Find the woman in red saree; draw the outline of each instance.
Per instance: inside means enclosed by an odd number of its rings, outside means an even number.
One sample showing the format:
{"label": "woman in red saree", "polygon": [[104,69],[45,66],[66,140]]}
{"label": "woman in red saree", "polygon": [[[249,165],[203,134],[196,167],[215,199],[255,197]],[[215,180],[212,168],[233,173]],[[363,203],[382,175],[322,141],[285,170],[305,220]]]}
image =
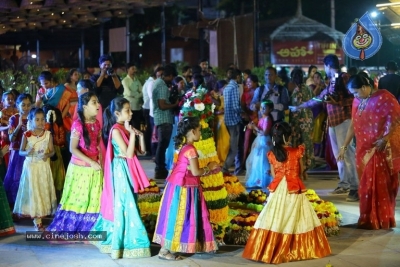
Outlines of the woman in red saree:
{"label": "woman in red saree", "polygon": [[374,89],[372,80],[360,75],[353,75],[350,79],[347,85],[350,91],[356,97],[353,102],[352,113],[352,121],[353,127],[349,127],[344,144],[338,157],[338,160],[343,160],[344,153],[355,134],[356,140],[356,157],[357,169],[360,180],[359,186],[360,208],[360,216],[358,222],[358,228],[369,229],[388,229],[396,226],[395,217],[395,210],[396,198],[399,184],[398,179],[398,174],[400,171],[400,105],[392,94],[386,90],[380,90]]}

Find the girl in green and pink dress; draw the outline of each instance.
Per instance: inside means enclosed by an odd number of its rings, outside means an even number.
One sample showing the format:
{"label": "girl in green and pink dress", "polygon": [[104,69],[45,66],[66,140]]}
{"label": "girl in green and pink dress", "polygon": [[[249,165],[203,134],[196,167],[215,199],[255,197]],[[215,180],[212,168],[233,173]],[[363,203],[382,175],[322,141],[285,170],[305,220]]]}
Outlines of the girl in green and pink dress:
{"label": "girl in green and pink dress", "polygon": [[81,232],[90,231],[99,216],[100,206],[100,196],[102,191],[103,177],[103,172],[100,163],[99,143],[101,138],[101,128],[99,123],[95,118],[99,110],[100,105],[95,94],[91,92],[87,92],[79,97],[78,106],[78,119],[73,122],[71,129],[71,136],[70,149],[72,156],[67,170],[62,197],[53,221],[47,230],[62,232],[66,231],[73,232]]}
{"label": "girl in green and pink dress", "polygon": [[[136,155],[137,151],[143,152],[144,148],[144,138],[142,133],[130,125],[132,113],[128,99],[120,97],[116,97],[106,109],[104,115],[103,140],[107,144],[106,163],[104,170],[104,186],[101,199],[101,204],[100,215],[92,231],[107,231],[107,237],[105,241],[93,242],[99,249],[103,253],[110,253],[113,259],[122,258],[131,258],[150,257],[150,242],[144,225],[141,219],[137,203],[137,193],[150,185],[145,173]],[[134,146],[139,138],[139,147]]]}

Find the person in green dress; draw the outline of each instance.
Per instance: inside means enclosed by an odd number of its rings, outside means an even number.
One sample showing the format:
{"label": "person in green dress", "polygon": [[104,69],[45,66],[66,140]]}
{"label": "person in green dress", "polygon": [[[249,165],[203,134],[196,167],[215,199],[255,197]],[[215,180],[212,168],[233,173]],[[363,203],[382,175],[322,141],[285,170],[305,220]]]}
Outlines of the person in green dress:
{"label": "person in green dress", "polygon": [[5,162],[3,158],[3,155],[8,152],[9,146],[10,145],[5,145],[0,151],[1,155],[0,156],[0,237],[1,237],[13,234],[16,232],[14,226],[11,214],[9,203],[8,204],[6,193],[3,184],[3,180],[6,171]]}
{"label": "person in green dress", "polygon": [[[121,97],[116,97],[111,103],[104,113],[103,139],[107,147],[106,157],[105,162],[109,162],[112,164],[106,164],[104,171],[104,186],[101,198],[100,216],[91,231],[107,231],[107,236],[105,241],[91,242],[98,247],[102,253],[110,253],[113,259],[124,258],[131,258],[150,257],[150,242],[144,225],[141,219],[137,203],[137,192],[149,186],[149,182],[144,171],[139,162],[136,156],[136,152],[143,153],[144,147],[144,137],[141,132],[129,125],[132,115],[129,101]],[[139,139],[139,144],[136,148],[135,142]]]}
{"label": "person in green dress", "polygon": [[[313,112],[309,109],[303,109],[298,112],[290,112],[289,118],[292,129],[292,143],[293,147],[297,147],[301,144],[304,144],[306,149],[304,157],[303,156],[304,171],[302,175],[305,180],[307,176],[306,171],[314,167],[314,158],[313,135]],[[293,91],[291,98],[291,102],[292,106],[297,106],[313,98],[313,94],[310,88],[304,83],[303,76],[303,71],[299,68],[295,68],[291,73],[292,82],[296,84],[296,87]]]}

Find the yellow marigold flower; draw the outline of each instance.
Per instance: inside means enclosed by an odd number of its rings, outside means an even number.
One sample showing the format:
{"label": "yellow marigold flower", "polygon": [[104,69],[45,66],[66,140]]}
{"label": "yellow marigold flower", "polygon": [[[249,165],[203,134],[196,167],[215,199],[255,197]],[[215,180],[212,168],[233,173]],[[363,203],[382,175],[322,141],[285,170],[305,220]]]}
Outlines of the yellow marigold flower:
{"label": "yellow marigold flower", "polygon": [[204,191],[203,194],[206,201],[212,201],[221,199],[225,199],[227,196],[227,192],[225,188],[223,188],[217,191]]}
{"label": "yellow marigold flower", "polygon": [[224,222],[228,216],[229,207],[227,206],[221,209],[209,210],[210,216],[210,222],[218,224]]}

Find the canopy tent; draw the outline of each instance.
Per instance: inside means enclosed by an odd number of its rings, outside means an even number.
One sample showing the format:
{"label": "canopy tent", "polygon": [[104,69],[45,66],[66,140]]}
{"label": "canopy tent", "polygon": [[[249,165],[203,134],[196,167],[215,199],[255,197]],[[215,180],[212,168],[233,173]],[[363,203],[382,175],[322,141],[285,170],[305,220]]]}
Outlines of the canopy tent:
{"label": "canopy tent", "polygon": [[168,1],[162,0],[114,0],[110,1],[106,0],[0,0],[0,34],[12,31],[13,32],[30,30],[34,30],[70,28],[86,28],[102,23],[100,22],[114,17],[126,18],[133,15],[134,13],[143,12],[142,8],[164,5]]}
{"label": "canopy tent", "polygon": [[400,45],[400,0],[390,0],[388,4],[392,4],[394,5],[386,6],[381,6],[377,8],[381,11],[382,11],[383,15],[393,23],[399,24],[397,25],[399,26],[385,25],[381,25],[381,31],[384,36],[391,42],[396,45]]}
{"label": "canopy tent", "polygon": [[269,39],[271,44],[271,61],[273,64],[294,65],[317,65],[321,64],[323,57],[329,54],[337,54],[340,60],[344,58],[343,52],[341,48],[342,44],[343,33],[332,28],[302,15],[301,2],[300,0],[298,3],[298,10],[296,16],[290,19],[285,23],[275,29],[271,34]]}

